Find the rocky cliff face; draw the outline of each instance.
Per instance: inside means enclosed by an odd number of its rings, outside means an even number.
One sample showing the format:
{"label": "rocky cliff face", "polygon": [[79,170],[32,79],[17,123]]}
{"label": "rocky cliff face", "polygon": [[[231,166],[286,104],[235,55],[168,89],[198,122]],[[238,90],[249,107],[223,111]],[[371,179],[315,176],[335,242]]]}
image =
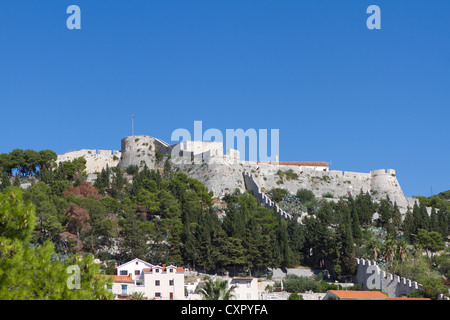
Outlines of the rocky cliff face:
{"label": "rocky cliff face", "polygon": [[243,175],[244,171],[251,173],[255,182],[264,193],[274,188],[282,188],[294,194],[301,188],[309,189],[318,197],[325,195],[337,198],[350,194],[355,195],[361,191],[370,193],[375,200],[381,200],[388,196],[392,202],[396,202],[402,213],[406,212],[409,205],[412,209],[415,200],[405,196],[399,184],[394,170],[375,170],[368,173],[333,171],[321,171],[299,167],[245,162],[234,164],[210,164],[206,163],[199,165],[194,164],[173,166],[190,176],[197,179],[203,183],[219,197],[236,189],[245,190]]}

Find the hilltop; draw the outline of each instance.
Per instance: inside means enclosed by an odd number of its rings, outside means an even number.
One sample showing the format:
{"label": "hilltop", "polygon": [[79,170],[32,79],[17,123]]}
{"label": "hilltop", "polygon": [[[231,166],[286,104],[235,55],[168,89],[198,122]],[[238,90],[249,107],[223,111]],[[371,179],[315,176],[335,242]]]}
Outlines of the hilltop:
{"label": "hilltop", "polygon": [[376,201],[388,197],[398,205],[402,213],[406,212],[408,207],[412,208],[416,200],[405,196],[398,181],[395,170],[391,169],[377,169],[366,173],[331,170],[326,162],[310,162],[304,161],[274,162],[245,161],[240,159],[239,150],[229,149],[224,152],[222,142],[185,141],[172,145],[151,136],[139,135],[122,138],[120,151],[100,150],[82,150],[72,151],[58,156],[58,162],[68,161],[81,157],[86,158],[86,170],[93,181],[95,174],[108,166],[125,169],[131,166],[136,166],[141,169],[146,166],[150,169],[163,168],[167,161],[177,171],[182,172],[200,181],[220,199],[226,194],[238,189],[242,192],[246,190],[243,173],[247,172],[251,173],[256,182],[262,190],[268,191],[275,188],[283,188],[294,194],[298,189],[307,189],[312,191],[317,198],[325,196],[337,199],[343,196],[355,195],[361,192],[369,192]]}

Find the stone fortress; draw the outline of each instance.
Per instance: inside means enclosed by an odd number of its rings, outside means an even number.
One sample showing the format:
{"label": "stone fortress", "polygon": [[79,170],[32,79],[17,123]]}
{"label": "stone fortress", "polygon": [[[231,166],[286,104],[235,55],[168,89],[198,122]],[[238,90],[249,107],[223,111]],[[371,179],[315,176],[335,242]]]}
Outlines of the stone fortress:
{"label": "stone fortress", "polygon": [[401,212],[405,213],[408,207],[412,208],[416,200],[405,196],[396,177],[395,169],[378,169],[366,173],[331,170],[326,162],[279,162],[277,157],[275,162],[265,162],[241,160],[239,150],[229,149],[224,153],[222,142],[184,141],[171,145],[159,139],[144,135],[135,135],[123,138],[121,142],[121,151],[91,150],[86,149],[68,152],[58,156],[57,162],[72,160],[83,156],[86,160],[86,171],[92,180],[96,178],[95,173],[107,167],[119,167],[125,169],[131,165],[135,165],[142,169],[145,165],[150,169],[162,168],[166,160],[170,161],[174,170],[178,170],[200,181],[220,199],[227,193],[232,192],[237,188],[241,191],[250,190],[263,204],[267,204],[268,200],[264,193],[274,188],[283,188],[294,194],[301,188],[309,189],[318,197],[323,197],[326,193],[329,198],[337,199],[342,196],[359,194],[360,190],[370,193],[374,200],[381,200],[388,196],[392,202],[396,202]]}

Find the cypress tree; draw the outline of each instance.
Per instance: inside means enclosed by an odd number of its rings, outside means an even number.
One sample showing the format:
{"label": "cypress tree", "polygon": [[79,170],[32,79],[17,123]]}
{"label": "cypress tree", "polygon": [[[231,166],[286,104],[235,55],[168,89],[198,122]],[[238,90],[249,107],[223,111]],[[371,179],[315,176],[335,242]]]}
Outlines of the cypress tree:
{"label": "cypress tree", "polygon": [[338,205],[340,210],[341,217],[341,221],[338,227],[338,241],[339,245],[340,261],[342,261],[342,266],[341,264],[343,274],[346,275],[353,274],[356,267],[355,255],[354,240],[352,234],[352,226],[350,209],[344,203],[340,202]]}
{"label": "cypress tree", "polygon": [[429,231],[430,229],[430,218],[428,214],[427,208],[426,208],[425,204],[421,203],[420,206],[420,229],[423,229]]}

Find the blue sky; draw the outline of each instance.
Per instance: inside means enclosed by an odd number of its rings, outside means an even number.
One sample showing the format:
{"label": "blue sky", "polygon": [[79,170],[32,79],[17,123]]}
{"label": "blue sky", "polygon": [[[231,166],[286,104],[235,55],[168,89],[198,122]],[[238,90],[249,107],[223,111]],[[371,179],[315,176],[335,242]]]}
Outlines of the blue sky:
{"label": "blue sky", "polygon": [[[363,172],[383,168],[393,168],[406,195],[428,195],[450,189],[449,159],[450,73],[450,1],[323,0],[319,1],[283,0],[169,0],[165,1],[1,0],[0,5],[0,105],[2,112],[0,152],[9,152],[15,148],[40,150],[51,149],[58,153],[84,148],[120,150],[120,139],[131,134],[131,115],[135,114],[135,133],[155,136],[170,143],[172,131],[178,128],[193,130],[194,120],[202,120],[203,128],[232,129],[280,129],[280,161],[332,161],[331,169]],[[81,8],[81,30],[68,30],[66,8],[73,3]],[[366,8],[373,3],[381,8],[381,30],[368,30]]]}

